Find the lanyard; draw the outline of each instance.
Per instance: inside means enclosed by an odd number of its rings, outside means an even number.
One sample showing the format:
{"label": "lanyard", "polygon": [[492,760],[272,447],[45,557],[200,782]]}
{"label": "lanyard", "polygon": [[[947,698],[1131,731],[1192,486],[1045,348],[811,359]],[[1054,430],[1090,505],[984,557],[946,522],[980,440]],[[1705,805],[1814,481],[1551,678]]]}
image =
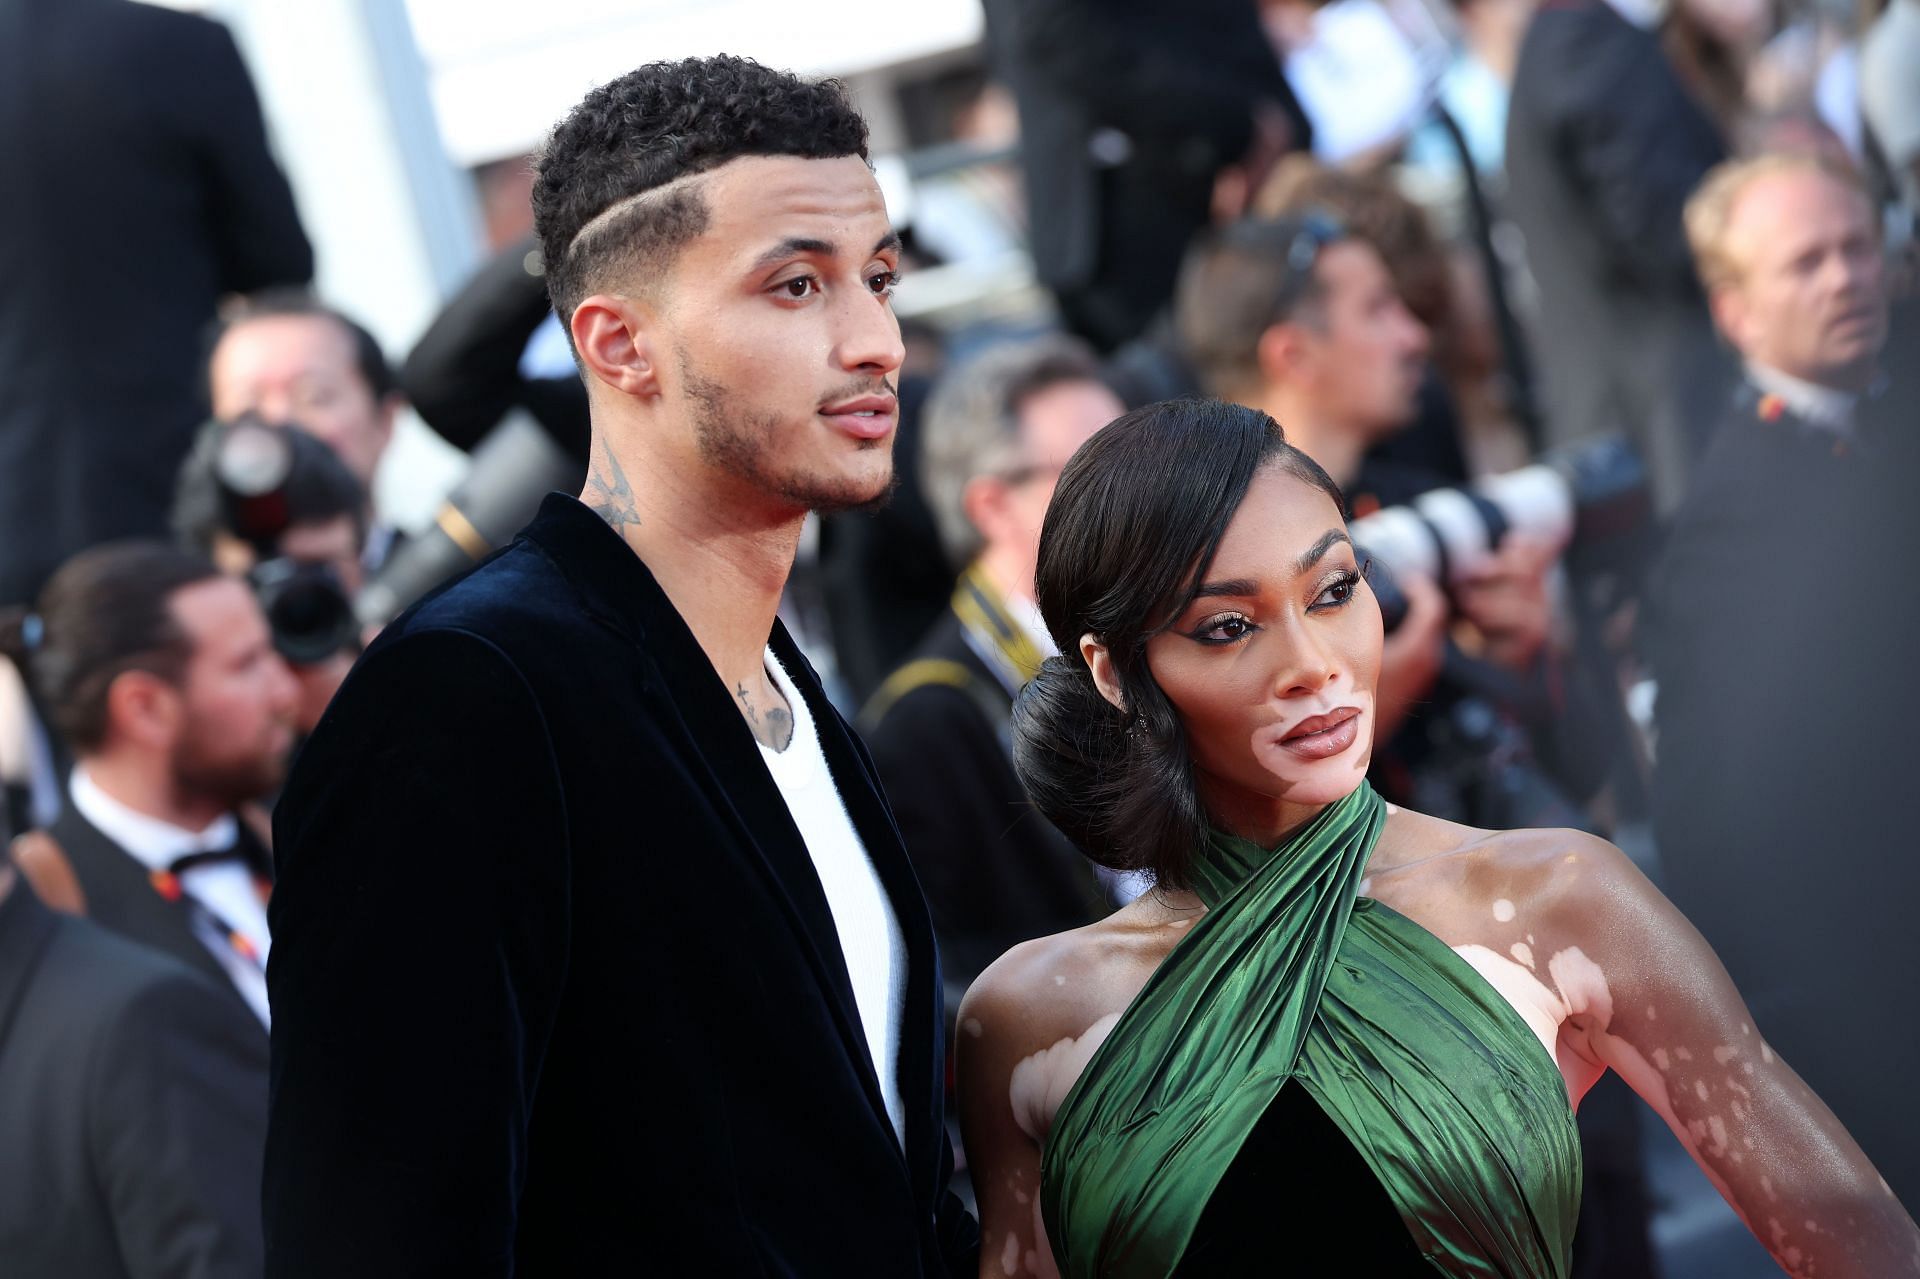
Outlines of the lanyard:
{"label": "lanyard", "polygon": [[962,574],[951,601],[951,607],[972,639],[974,649],[991,665],[1010,695],[1015,695],[1038,671],[1044,657],[1022,624],[1012,616],[981,568],[975,563]]}

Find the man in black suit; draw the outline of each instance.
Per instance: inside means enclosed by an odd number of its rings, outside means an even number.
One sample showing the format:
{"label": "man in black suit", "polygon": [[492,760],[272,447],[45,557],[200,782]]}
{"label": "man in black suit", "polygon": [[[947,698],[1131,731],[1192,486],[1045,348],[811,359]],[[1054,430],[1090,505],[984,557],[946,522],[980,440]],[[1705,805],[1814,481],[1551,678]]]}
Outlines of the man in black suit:
{"label": "man in black suit", "polygon": [[1896,1063],[1920,1059],[1920,1024],[1904,1009],[1907,976],[1920,969],[1920,933],[1912,914],[1920,883],[1912,848],[1913,732],[1920,719],[1920,678],[1912,662],[1920,612],[1911,584],[1920,565],[1920,439],[1908,369],[1889,361],[1886,282],[1877,216],[1854,176],[1815,157],[1769,155],[1717,169],[1688,207],[1687,224],[1720,330],[1745,364],[1745,384],[1722,416],[1655,569],[1643,633],[1657,680],[1654,826],[1669,892],[1723,958],[1767,1036],[1855,1135],[1906,1205],[1920,1204],[1920,1100]]}
{"label": "man in black suit", "polygon": [[1013,699],[1054,648],[1031,596],[1041,523],[1058,474],[1078,446],[1123,411],[1090,351],[1071,339],[1055,337],[996,348],[945,375],[928,405],[922,477],[949,559],[961,571],[949,607],[902,666],[891,674],[862,712],[861,722],[909,853],[927,893],[941,947],[944,976],[954,1000],[991,961],[1018,942],[1084,925],[1103,914],[1110,898],[1090,863],[1033,808],[1012,768],[1008,723]]}
{"label": "man in black suit", "polygon": [[228,998],[188,967],[82,920],[55,913],[0,858],[0,1273],[11,1279],[255,1279],[264,1264],[257,1191],[265,1135],[267,1047],[256,1027],[233,1015]]}
{"label": "man in black suit", "polygon": [[1021,119],[1021,158],[1029,212],[1031,250],[1039,280],[1052,289],[1070,328],[1106,352],[1142,333],[1170,298],[1186,243],[1218,213],[1237,217],[1278,155],[1310,144],[1311,128],[1289,87],[1252,0],[1199,0],[1175,6],[1160,0],[986,0],[987,31],[995,69],[1015,93]]}
{"label": "man in black suit", "polygon": [[264,969],[271,944],[265,913],[270,857],[243,810],[273,791],[285,774],[299,689],[275,650],[262,610],[246,584],[223,576],[204,557],[156,543],[132,542],[95,548],[71,559],[49,582],[30,621],[24,662],[54,728],[76,758],[60,816],[45,832],[30,832],[16,841],[16,857],[47,901],[169,955],[216,983],[234,1015],[262,1039],[268,1012]]}
{"label": "man in black suit", "polygon": [[0,426],[0,603],[25,603],[63,560],[86,547],[114,538],[164,534],[173,475],[205,410],[197,379],[200,335],[222,294],[308,279],[313,261],[286,182],[270,156],[253,89],[227,30],[203,18],[129,0],[0,0],[0,156],[6,157],[7,195],[0,206]]}
{"label": "man in black suit", "polygon": [[1716,126],[1664,55],[1656,28],[1660,6],[1629,0],[1545,0],[1527,27],[1515,71],[1505,140],[1510,213],[1525,237],[1528,264],[1541,292],[1536,337],[1544,386],[1547,443],[1561,444],[1626,430],[1631,433],[1648,465],[1662,511],[1676,504],[1705,419],[1716,409],[1726,384],[1681,224],[1681,207],[1706,172],[1727,154]]}
{"label": "man in black suit", "polygon": [[902,1276],[974,1272],[977,1232],[946,1189],[937,959],[929,916],[868,760],[775,615],[807,511],[860,506],[887,493],[901,341],[889,302],[899,247],[866,159],[866,129],[840,90],[725,57],[646,66],[594,91],[556,128],[541,161],[534,201],[550,290],[588,382],[594,443],[584,502],[554,494],[515,545],[391,625],[369,650],[303,752],[276,815],[273,1091],[264,1194],[270,1275],[844,1274]]}

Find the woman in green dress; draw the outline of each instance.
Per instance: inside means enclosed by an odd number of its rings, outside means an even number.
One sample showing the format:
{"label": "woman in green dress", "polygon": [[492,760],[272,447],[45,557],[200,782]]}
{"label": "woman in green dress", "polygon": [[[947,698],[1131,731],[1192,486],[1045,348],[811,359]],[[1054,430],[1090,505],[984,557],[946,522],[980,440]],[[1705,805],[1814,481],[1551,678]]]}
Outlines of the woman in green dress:
{"label": "woman in green dress", "polygon": [[1716,1186],[1789,1274],[1827,1279],[1920,1275],[1920,1232],[1840,1124],[1768,1046],[1710,948],[1614,846],[1576,831],[1478,831],[1383,804],[1367,784],[1383,626],[1331,480],[1262,413],[1213,402],[1185,401],[1143,408],[1101,431],[1066,467],[1045,520],[1037,582],[1039,602],[1059,648],[1014,709],[1015,760],[1036,805],[1099,864],[1150,874],[1157,887],[1105,921],[1013,949],[978,979],[959,1011],[959,1081],[965,1142],[982,1216],[982,1276],[1433,1275],[1565,1279],[1579,1190],[1579,1148],[1571,1108],[1611,1068],[1666,1120]]}

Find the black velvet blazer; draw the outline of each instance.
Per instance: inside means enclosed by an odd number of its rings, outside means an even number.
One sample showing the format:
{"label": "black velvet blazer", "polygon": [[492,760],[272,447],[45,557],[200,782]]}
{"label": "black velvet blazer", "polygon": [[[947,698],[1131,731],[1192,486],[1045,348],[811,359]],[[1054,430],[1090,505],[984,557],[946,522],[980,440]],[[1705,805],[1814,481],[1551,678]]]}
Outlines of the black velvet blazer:
{"label": "black velvet blazer", "polygon": [[273,1086],[264,1199],[270,1275],[931,1275],[974,1272],[977,1232],[946,1188],[952,1158],[942,1130],[936,952],[929,917],[867,757],[780,626],[771,642],[807,699],[840,792],[893,902],[907,945],[906,1001],[898,1073],[907,1113],[904,1156],[881,1101],[830,911],[807,850],[731,696],[651,574],[620,538],[577,501],[555,494],[515,545],[394,623],[367,653],[305,748],[275,817],[278,881],[272,904]]}

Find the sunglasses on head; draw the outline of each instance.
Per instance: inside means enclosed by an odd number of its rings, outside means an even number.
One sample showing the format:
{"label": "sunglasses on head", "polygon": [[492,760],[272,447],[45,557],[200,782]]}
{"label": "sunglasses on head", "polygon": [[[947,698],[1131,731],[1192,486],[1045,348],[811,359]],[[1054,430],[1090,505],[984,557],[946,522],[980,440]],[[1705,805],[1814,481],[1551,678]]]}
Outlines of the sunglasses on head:
{"label": "sunglasses on head", "polygon": [[1224,242],[1229,247],[1279,256],[1287,268],[1276,293],[1272,313],[1276,316],[1286,316],[1306,291],[1320,255],[1328,246],[1348,238],[1350,233],[1338,219],[1323,211],[1311,210],[1302,214],[1278,219],[1246,219],[1234,224],[1225,234]]}

